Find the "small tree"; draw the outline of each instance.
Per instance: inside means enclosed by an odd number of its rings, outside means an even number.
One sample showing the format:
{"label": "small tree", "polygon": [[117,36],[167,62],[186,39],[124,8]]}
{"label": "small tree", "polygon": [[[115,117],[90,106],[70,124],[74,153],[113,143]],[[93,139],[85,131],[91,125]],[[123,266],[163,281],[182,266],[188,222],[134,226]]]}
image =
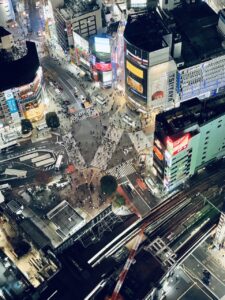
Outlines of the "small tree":
{"label": "small tree", "polygon": [[31,132],[33,130],[33,126],[30,120],[28,119],[22,119],[21,122],[21,126],[22,134],[26,134]]}
{"label": "small tree", "polygon": [[117,182],[116,178],[113,176],[110,175],[106,175],[101,178],[100,183],[102,193],[107,195],[108,196],[112,195],[116,190],[118,185]]}
{"label": "small tree", "polygon": [[59,119],[56,113],[54,112],[51,112],[47,113],[45,117],[47,126],[51,128],[58,128],[60,125]]}

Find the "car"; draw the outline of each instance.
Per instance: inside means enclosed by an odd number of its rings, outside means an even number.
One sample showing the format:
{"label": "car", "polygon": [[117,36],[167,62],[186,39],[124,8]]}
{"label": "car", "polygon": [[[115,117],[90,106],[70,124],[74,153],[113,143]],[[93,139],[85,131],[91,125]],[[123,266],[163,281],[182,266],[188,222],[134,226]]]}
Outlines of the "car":
{"label": "car", "polygon": [[75,85],[74,89],[74,93],[76,93],[77,95],[78,91],[78,89]]}
{"label": "car", "polygon": [[80,100],[83,104],[86,100],[85,97],[81,94],[79,97]]}
{"label": "car", "polygon": [[57,94],[61,94],[60,90],[57,88],[56,87],[55,91]]}

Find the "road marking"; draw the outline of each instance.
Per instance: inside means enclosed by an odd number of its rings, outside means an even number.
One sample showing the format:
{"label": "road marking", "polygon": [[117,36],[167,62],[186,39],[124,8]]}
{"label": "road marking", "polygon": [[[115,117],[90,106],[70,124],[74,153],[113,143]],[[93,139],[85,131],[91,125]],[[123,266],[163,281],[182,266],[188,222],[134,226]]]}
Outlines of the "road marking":
{"label": "road marking", "polygon": [[218,276],[214,274],[208,267],[203,264],[202,263],[202,262],[197,259],[199,258],[196,258],[196,257],[192,252],[191,256],[193,256],[196,261],[200,263],[203,267],[211,273],[212,273],[212,274],[225,288],[225,284],[217,277]]}
{"label": "road marking", "polygon": [[[212,293],[217,299],[218,297],[210,288],[200,281],[200,279],[194,275],[191,271],[187,269],[187,267],[183,265],[182,268],[185,274],[189,277],[191,281],[196,282],[196,280],[205,286],[205,288],[207,288],[211,294]],[[207,296],[209,299],[213,299],[210,296],[203,291]],[[198,284],[196,285],[201,289]]]}
{"label": "road marking", "polygon": [[194,285],[197,285],[194,283],[192,283],[192,285],[179,297],[176,299],[178,300],[182,298]]}

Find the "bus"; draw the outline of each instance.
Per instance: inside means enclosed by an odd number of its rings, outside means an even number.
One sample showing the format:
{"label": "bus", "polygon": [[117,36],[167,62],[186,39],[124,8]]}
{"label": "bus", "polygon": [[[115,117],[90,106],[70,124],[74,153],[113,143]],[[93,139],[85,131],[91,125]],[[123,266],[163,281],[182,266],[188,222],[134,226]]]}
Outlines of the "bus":
{"label": "bus", "polygon": [[45,160],[37,161],[35,164],[36,167],[43,167],[41,166],[46,167],[52,165],[55,163],[55,159],[52,157],[46,159]]}
{"label": "bus", "polygon": [[45,153],[47,154],[43,154],[43,155],[32,158],[31,161],[33,163],[37,163],[37,162],[45,160],[51,158],[51,154],[49,153]]}
{"label": "bus", "polygon": [[25,178],[27,175],[27,171],[23,170],[15,169],[5,169],[4,174],[7,175],[11,176],[15,176],[19,178]]}
{"label": "bus", "polygon": [[62,161],[63,157],[64,156],[60,154],[59,156],[58,154],[57,160],[55,166],[55,170],[58,171],[59,171]]}

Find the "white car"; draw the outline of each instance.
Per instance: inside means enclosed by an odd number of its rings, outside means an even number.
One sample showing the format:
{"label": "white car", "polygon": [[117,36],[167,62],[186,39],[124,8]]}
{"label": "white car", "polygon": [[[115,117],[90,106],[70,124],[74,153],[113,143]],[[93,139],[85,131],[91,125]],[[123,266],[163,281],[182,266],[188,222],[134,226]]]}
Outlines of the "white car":
{"label": "white car", "polygon": [[135,121],[133,120],[132,119],[129,115],[125,114],[123,117],[123,121],[127,124],[134,128],[135,128]]}
{"label": "white car", "polygon": [[75,85],[74,89],[74,93],[78,93],[78,89]]}
{"label": "white car", "polygon": [[58,95],[61,94],[60,90],[56,88],[55,91]]}
{"label": "white car", "polygon": [[79,98],[82,103],[84,103],[86,100],[84,96],[82,95],[80,95]]}

